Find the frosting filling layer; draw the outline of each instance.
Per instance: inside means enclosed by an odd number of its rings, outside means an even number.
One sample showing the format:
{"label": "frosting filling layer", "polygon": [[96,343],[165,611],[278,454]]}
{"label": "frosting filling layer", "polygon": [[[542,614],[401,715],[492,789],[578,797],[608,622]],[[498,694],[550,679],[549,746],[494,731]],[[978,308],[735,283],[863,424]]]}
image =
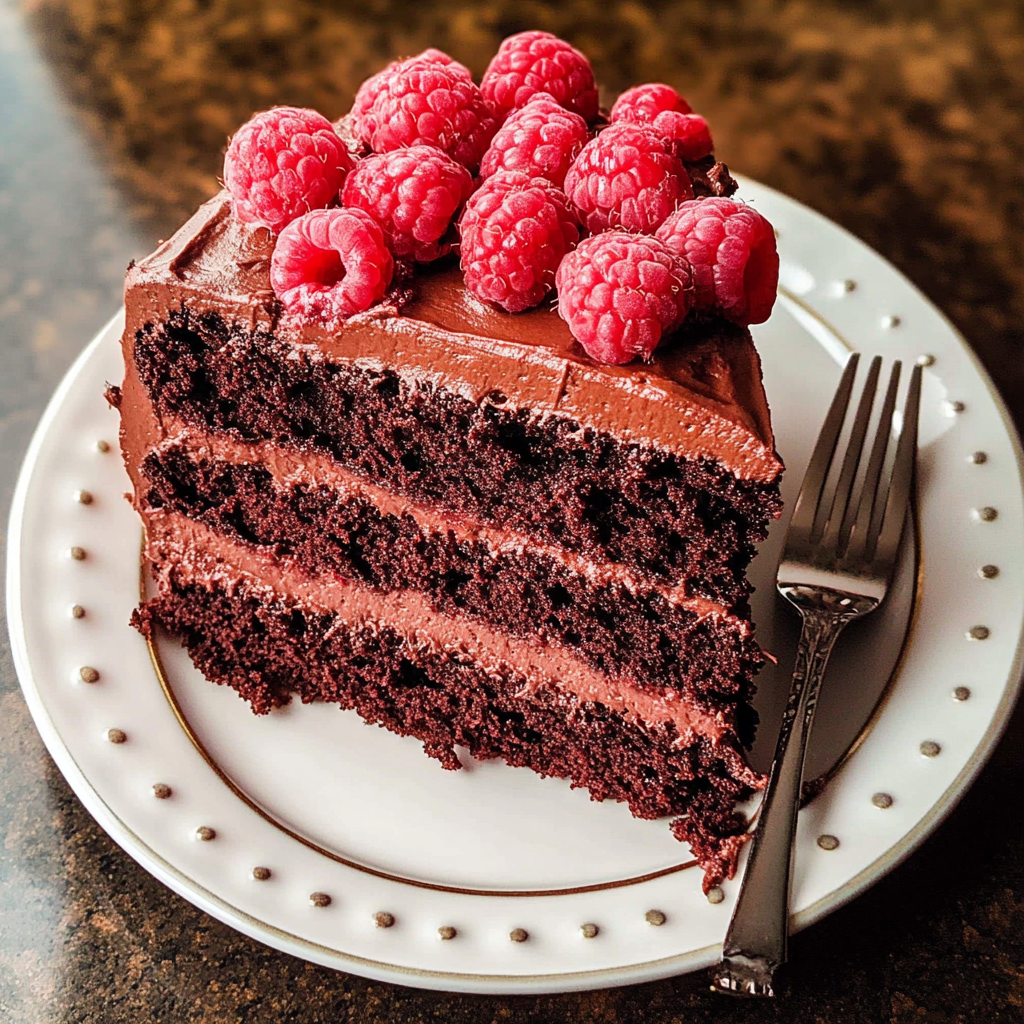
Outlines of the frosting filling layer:
{"label": "frosting filling layer", "polygon": [[242,575],[249,587],[264,588],[270,597],[291,599],[313,610],[333,614],[347,622],[371,627],[375,624],[395,630],[415,649],[438,655],[470,657],[488,672],[514,674],[524,680],[523,695],[542,687],[553,687],[574,694],[580,701],[593,701],[651,727],[671,725],[677,733],[676,745],[684,746],[700,735],[717,744],[734,731],[734,708],[713,712],[700,708],[678,691],[646,692],[625,679],[600,673],[561,648],[551,645],[538,645],[498,633],[477,622],[434,612],[420,594],[408,591],[382,594],[334,576],[312,576],[264,551],[212,532],[205,526],[176,513],[155,513],[145,515],[147,530],[146,555],[158,578],[173,573],[184,580],[218,587],[230,593]]}
{"label": "frosting filling layer", "polygon": [[483,542],[494,554],[530,552],[551,561],[598,586],[616,582],[634,594],[652,591],[661,595],[666,602],[703,617],[717,616],[747,635],[751,628],[748,622],[730,614],[726,606],[699,596],[688,596],[686,584],[669,586],[640,578],[636,572],[618,563],[600,563],[574,552],[526,536],[514,530],[495,527],[412,500],[361,479],[323,453],[297,451],[271,442],[244,443],[227,435],[208,432],[174,420],[164,426],[165,440],[150,450],[157,456],[176,447],[194,461],[221,461],[233,465],[255,465],[270,473],[277,487],[330,487],[342,501],[362,499],[373,505],[383,515],[412,518],[425,536],[452,534],[459,543]]}

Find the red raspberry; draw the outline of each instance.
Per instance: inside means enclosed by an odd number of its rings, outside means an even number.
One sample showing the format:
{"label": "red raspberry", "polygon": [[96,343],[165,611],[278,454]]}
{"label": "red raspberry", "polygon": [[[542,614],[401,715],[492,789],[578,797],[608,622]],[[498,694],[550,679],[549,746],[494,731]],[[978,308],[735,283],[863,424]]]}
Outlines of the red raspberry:
{"label": "red raspberry", "polygon": [[609,117],[611,123],[625,122],[650,126],[657,134],[668,142],[670,148],[682,161],[697,161],[714,151],[709,127],[705,119],[693,113],[690,104],[672,87],[661,83],[650,83],[632,88],[623,93],[612,107]]}
{"label": "red raspberry", "polygon": [[471,82],[472,76],[468,68],[438,49],[428,48],[418,55],[403,62],[393,61],[380,71],[364,81],[357,92],[350,114],[356,118],[358,134],[361,140],[369,144],[376,125],[370,113],[377,96],[387,88],[387,81],[395,71],[415,61],[426,61],[445,65]]}
{"label": "red raspberry", "polygon": [[473,190],[473,181],[468,171],[438,149],[420,145],[368,157],[360,162],[346,180],[341,196],[344,207],[364,209],[382,227],[392,253],[397,257],[427,262],[448,254],[452,243],[444,238],[456,214]]}
{"label": "red raspberry", "polygon": [[371,126],[370,143],[374,151],[379,153],[419,144],[429,145],[442,150],[471,170],[477,167],[498,126],[487,109],[477,86],[456,68],[432,61],[415,58],[405,62],[388,75],[379,89],[370,111],[362,118]]}
{"label": "red raspberry", "polygon": [[584,147],[566,175],[565,191],[589,231],[597,233],[612,227],[621,227],[627,230],[652,233],[669,215],[681,200],[692,198],[692,185],[679,159],[669,151],[666,143],[650,128],[623,122],[608,127]]}
{"label": "red raspberry", "polygon": [[520,312],[540,303],[553,286],[556,271],[562,258],[577,242],[579,234],[575,218],[563,193],[546,179],[503,171],[491,176],[469,200],[459,225],[461,237],[461,262],[467,288],[483,301],[495,303],[510,312]]}
{"label": "red raspberry", "polygon": [[495,136],[481,163],[480,176],[485,179],[500,170],[519,171],[531,177],[544,177],[561,189],[568,168],[590,137],[586,123],[582,117],[564,108],[546,93],[536,93],[525,106],[512,112]]}
{"label": "red raspberry", "polygon": [[628,363],[637,355],[649,359],[665,333],[679,325],[688,313],[691,282],[690,271],[684,260],[656,238],[619,231],[609,231],[586,239],[562,260],[557,272],[558,312],[589,355],[599,362],[617,365]]}
{"label": "red raspberry", "polygon": [[609,120],[613,123],[620,121],[644,124],[651,123],[662,112],[692,113],[692,109],[686,100],[671,86],[661,83],[649,83],[630,88],[621,94],[610,111]]}
{"label": "red raspberry", "polygon": [[290,107],[277,107],[256,115],[238,130],[231,140],[225,158],[223,179],[232,197],[235,215],[244,222],[261,224],[276,233],[295,218],[311,210],[325,207],[336,195],[353,161],[328,120],[314,110]]}
{"label": "red raspberry", "polygon": [[370,307],[384,296],[392,277],[394,261],[386,246],[383,231],[370,215],[359,209],[314,210],[291,222],[278,236],[271,260],[270,276],[274,291],[292,316],[319,321],[329,329],[337,329],[345,319]]}
{"label": "red raspberry", "polygon": [[683,161],[697,161],[711,154],[714,147],[708,123],[700,114],[685,114],[669,111],[658,114],[651,124],[651,128],[667,142],[671,151]]}
{"label": "red raspberry", "polygon": [[742,325],[761,323],[769,317],[776,297],[779,271],[779,261],[772,224],[750,207],[727,198],[711,197],[683,203],[657,231],[657,237],[690,262],[695,286],[695,308],[705,311],[715,311]]}
{"label": "red raspberry", "polygon": [[514,109],[523,107],[536,92],[547,92],[562,106],[579,114],[590,123],[598,116],[598,93],[590,61],[578,50],[549,32],[527,31],[505,38],[488,67],[481,82],[481,91],[488,106],[500,123]]}

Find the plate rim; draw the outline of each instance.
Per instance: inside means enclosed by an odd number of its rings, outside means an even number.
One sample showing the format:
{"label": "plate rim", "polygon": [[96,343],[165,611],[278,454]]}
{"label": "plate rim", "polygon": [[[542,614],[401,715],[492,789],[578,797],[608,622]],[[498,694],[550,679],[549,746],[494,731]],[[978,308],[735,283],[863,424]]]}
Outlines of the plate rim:
{"label": "plate rim", "polygon": [[[497,994],[562,992],[655,980],[706,966],[717,958],[718,942],[669,957],[623,966],[537,975],[478,974],[405,967],[327,947],[264,922],[212,892],[167,861],[132,831],[96,790],[60,736],[36,682],[28,651],[21,595],[22,554],[21,543],[27,502],[35,464],[62,403],[97,349],[113,331],[120,333],[123,309],[108,322],[77,357],[54,392],[36,428],[19,471],[8,526],[7,602],[13,661],[33,719],[51,756],[87,809],[108,834],[131,857],[180,896],[250,937],[325,966],[354,972],[377,980],[436,989]],[[892,846],[850,879],[793,916],[791,927],[794,932],[810,925],[856,897],[912,854],[953,810],[983,768],[1005,730],[1021,690],[1024,661],[1024,626],[1021,622],[1008,679],[985,732],[958,773],[926,813]],[[798,207],[865,250],[939,316],[976,372],[997,412],[1003,434],[1009,439],[1019,480],[1024,479],[1024,449],[1008,409],[974,351],[941,310],[893,265],[846,229],[788,196],[744,178],[743,185]],[[267,939],[270,931],[278,941]]]}

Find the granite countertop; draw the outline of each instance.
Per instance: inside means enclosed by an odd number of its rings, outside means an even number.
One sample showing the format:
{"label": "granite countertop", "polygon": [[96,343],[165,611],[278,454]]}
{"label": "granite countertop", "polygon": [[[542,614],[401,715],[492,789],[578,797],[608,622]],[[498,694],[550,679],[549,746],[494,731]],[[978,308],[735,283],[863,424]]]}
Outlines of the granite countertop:
{"label": "granite countertop", "polygon": [[[1024,415],[1024,8],[1014,0],[718,1],[491,3],[291,0],[172,0],[162,5],[103,0],[0,0],[0,320],[4,371],[0,377],[0,481],[5,519],[18,466],[45,400],[75,355],[117,307],[124,266],[174,229],[215,188],[225,137],[253,111],[279,102],[313,106],[333,117],[346,110],[360,81],[389,59],[438,45],[480,74],[502,35],[528,27],[550,28],[589,52],[608,100],[631,83],[658,79],[675,84],[712,123],[719,155],[733,167],[819,209],[878,249],[931,297],[965,335],[992,375],[1020,426]],[[154,1021],[547,1022],[754,1022],[944,1024],[1024,1020],[1024,818],[1019,814],[1024,712],[1018,710],[988,767],[955,811],[916,854],[857,900],[793,939],[790,996],[772,1005],[712,998],[702,974],[614,990],[545,997],[459,996],[401,988],[313,966],[249,940],[178,898],[129,859],[90,818],[49,759],[19,693],[4,629],[0,662],[0,1022]]]}

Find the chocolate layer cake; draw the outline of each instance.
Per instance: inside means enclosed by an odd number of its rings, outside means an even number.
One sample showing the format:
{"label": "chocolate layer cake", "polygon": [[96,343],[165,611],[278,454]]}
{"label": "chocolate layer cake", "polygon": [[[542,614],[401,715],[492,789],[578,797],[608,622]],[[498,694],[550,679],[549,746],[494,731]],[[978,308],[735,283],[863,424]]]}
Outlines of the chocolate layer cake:
{"label": "chocolate layer cake", "polygon": [[710,884],[731,871],[739,841],[735,802],[762,783],[741,754],[753,736],[752,680],[764,656],[752,636],[745,568],[779,507],[779,472],[757,355],[746,329],[724,322],[688,324],[647,363],[608,367],[589,358],[550,309],[511,316],[476,301],[452,266],[419,272],[412,295],[395,288],[386,301],[335,330],[285,322],[268,280],[272,234],[239,221],[223,192],[127,276],[124,387],[110,392],[122,415],[122,444],[159,593],[136,614],[147,636],[158,623],[183,642],[207,678],[234,687],[260,714],[299,698],[332,701],[398,733],[415,736],[447,769],[460,766],[456,746],[586,787],[595,799],[624,799],[639,818],[675,815],[674,831],[691,844]]}

